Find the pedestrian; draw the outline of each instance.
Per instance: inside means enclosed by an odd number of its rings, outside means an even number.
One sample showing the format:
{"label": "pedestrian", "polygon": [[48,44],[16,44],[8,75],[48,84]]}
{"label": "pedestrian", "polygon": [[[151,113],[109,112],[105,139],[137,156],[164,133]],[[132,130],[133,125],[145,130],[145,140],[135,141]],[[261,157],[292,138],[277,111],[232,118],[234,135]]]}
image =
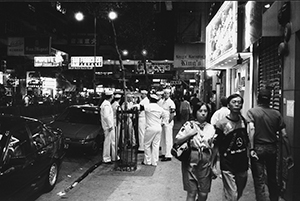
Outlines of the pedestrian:
{"label": "pedestrian", "polygon": [[214,144],[219,151],[220,163],[220,167],[222,176],[223,186],[223,196],[224,200],[236,201],[241,197],[244,189],[246,185],[248,175],[247,171],[249,162],[248,153],[249,138],[247,132],[246,122],[244,118],[240,113],[243,105],[243,98],[238,94],[232,94],[227,99],[230,112],[226,117],[218,121],[215,126],[217,136]]}
{"label": "pedestrian", "polygon": [[224,95],[220,100],[221,104],[221,108],[214,112],[212,116],[210,121],[212,125],[215,125],[217,121],[220,121],[218,120],[222,119],[227,116],[230,112],[230,111],[227,106],[227,99]]}
{"label": "pedestrian", "polygon": [[199,98],[198,98],[196,93],[194,93],[190,99],[190,101],[192,109],[193,111],[193,107],[195,107],[196,106],[198,102],[200,102]]}
{"label": "pedestrian", "polygon": [[144,105],[140,104],[140,109],[141,111],[145,111],[145,116],[146,122],[144,140],[144,159],[142,163],[144,165],[148,165],[157,166],[157,163],[159,159],[159,148],[161,137],[162,125],[161,127],[162,123],[163,122],[167,120],[167,114],[162,107],[160,107],[157,103],[159,99],[159,97],[155,94],[150,94],[150,103]]}
{"label": "pedestrian", "polygon": [[101,123],[104,133],[103,157],[103,162],[107,164],[109,164],[113,162],[111,161],[115,161],[115,155],[116,157],[115,150],[115,131],[114,126],[115,128],[114,121],[114,116],[112,107],[111,102],[113,98],[113,92],[111,91],[106,91],[105,94],[104,100],[101,105],[100,108],[101,119]]}
{"label": "pedestrian", "polygon": [[203,201],[207,200],[207,196],[210,191],[212,180],[212,176],[213,158],[215,149],[213,149],[213,139],[215,134],[215,130],[213,126],[207,122],[209,116],[210,108],[206,103],[200,103],[195,105],[192,115],[196,120],[187,121],[182,127],[179,131],[175,138],[176,143],[180,144],[188,138],[192,137],[190,141],[191,153],[188,159],[181,162],[182,175],[184,190],[187,191],[186,201],[195,201],[198,194],[198,201]]}
{"label": "pedestrian", "polygon": [[120,106],[121,96],[122,98],[121,94],[116,94],[115,93],[114,98],[112,102],[112,106],[114,118],[115,134],[115,151],[118,152],[118,148],[117,150],[119,144],[120,136],[120,127],[121,129],[120,115],[120,113],[118,117],[118,111]]}
{"label": "pedestrian", "polygon": [[161,161],[171,161],[172,159],[171,151],[173,144],[173,129],[174,123],[175,111],[176,107],[174,102],[173,101],[170,97],[171,91],[170,89],[165,89],[164,92],[164,98],[162,103],[162,107],[166,112],[168,117],[168,121],[167,121],[163,124],[162,131],[162,139],[161,137],[162,143],[161,142],[162,147],[161,151],[162,153],[162,157]]}
{"label": "pedestrian", "polygon": [[162,91],[156,91],[156,94],[159,98],[158,105],[162,107],[163,101],[163,96],[164,92]]}
{"label": "pedestrian", "polygon": [[[254,108],[248,110],[247,114],[247,118],[249,122],[250,153],[251,159],[251,168],[254,184],[256,200],[261,201],[268,200],[266,190],[266,185],[268,188],[268,193],[270,201],[279,201],[280,190],[276,178],[277,137],[276,134],[278,131],[282,137],[285,141],[287,145],[288,153],[290,153],[290,145],[285,128],[285,124],[282,116],[279,111],[276,110],[269,107],[270,100],[271,96],[271,91],[267,89],[261,89],[258,96],[258,105]],[[291,160],[291,157],[288,158]]]}
{"label": "pedestrian", "polygon": [[[133,118],[134,116],[132,114],[128,113],[124,118],[124,124],[122,127],[123,131],[122,131],[123,133],[124,143],[130,147],[136,147],[137,145],[135,133],[134,126]],[[127,111],[131,110],[134,104],[133,99],[134,98],[132,93],[128,93],[126,94],[127,100],[123,102],[122,106],[121,106],[124,111],[126,109]],[[127,127],[127,129],[124,128]],[[127,130],[127,134],[126,132]]]}
{"label": "pedestrian", "polygon": [[[138,125],[138,129],[139,145],[138,152],[143,153],[144,151],[144,139],[146,124],[145,111],[140,111],[139,114]],[[148,92],[149,91],[143,90],[141,90],[141,98],[140,105],[146,106],[145,105],[149,104],[149,100],[147,96]]]}
{"label": "pedestrian", "polygon": [[190,104],[188,100],[188,96],[186,94],[183,98],[183,100],[180,105],[180,109],[179,112],[184,122],[188,121],[192,112],[192,110]]}

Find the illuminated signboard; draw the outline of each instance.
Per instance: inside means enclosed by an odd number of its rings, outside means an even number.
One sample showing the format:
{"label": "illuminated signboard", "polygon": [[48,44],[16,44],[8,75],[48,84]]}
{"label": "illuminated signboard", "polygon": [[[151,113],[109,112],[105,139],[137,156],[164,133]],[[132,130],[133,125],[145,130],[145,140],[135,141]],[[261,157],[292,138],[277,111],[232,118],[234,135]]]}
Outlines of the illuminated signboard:
{"label": "illuminated signboard", "polygon": [[93,69],[93,67],[103,67],[103,57],[101,56],[97,56],[95,61],[95,57],[93,56],[87,56],[85,57],[71,57],[71,63],[68,69],[81,69],[86,70]]}
{"label": "illuminated signboard", "polygon": [[60,65],[61,61],[57,61],[57,60],[55,56],[41,56],[39,57],[34,57],[34,67],[58,67]]}
{"label": "illuminated signboard", "polygon": [[237,1],[225,1],[222,5],[219,10],[211,21],[206,28],[206,67],[209,68],[237,52],[237,21],[238,23],[237,14]]}
{"label": "illuminated signboard", "polygon": [[[165,73],[165,71],[170,71],[172,66],[173,66],[173,62],[172,61],[166,62],[168,61],[162,62],[156,61],[158,62],[146,62],[147,75],[148,74],[154,74],[161,73]],[[136,70],[138,74],[144,74],[146,73],[144,68],[144,64],[143,62],[139,62],[136,67]]]}

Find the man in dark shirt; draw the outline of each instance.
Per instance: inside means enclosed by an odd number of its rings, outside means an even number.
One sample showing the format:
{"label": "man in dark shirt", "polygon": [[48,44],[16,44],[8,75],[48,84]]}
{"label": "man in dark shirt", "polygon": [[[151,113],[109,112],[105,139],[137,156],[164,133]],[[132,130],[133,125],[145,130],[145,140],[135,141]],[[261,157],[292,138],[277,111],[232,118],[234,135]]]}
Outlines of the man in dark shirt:
{"label": "man in dark shirt", "polygon": [[248,159],[248,154],[247,156],[249,140],[247,132],[247,128],[245,119],[241,116],[240,111],[243,105],[243,98],[238,94],[233,94],[228,97],[228,105],[230,112],[226,117],[218,121],[215,126],[217,136],[215,142],[216,147],[219,151],[220,159],[220,167],[222,175],[223,184],[224,200],[236,201],[241,197],[247,181]]}
{"label": "man in dark shirt", "polygon": [[[290,153],[288,140],[284,122],[280,112],[276,110],[269,107],[269,104],[271,96],[271,91],[266,89],[262,89],[258,96],[258,106],[247,111],[247,117],[249,124],[250,151],[251,161],[251,167],[255,190],[256,200],[268,200],[265,187],[268,180],[267,184],[269,193],[269,197],[271,201],[278,201],[280,192],[277,185],[276,175],[277,139],[276,133],[279,131],[283,138],[286,142],[288,151]],[[265,175],[266,171],[267,175]],[[265,178],[267,177],[267,181]]]}

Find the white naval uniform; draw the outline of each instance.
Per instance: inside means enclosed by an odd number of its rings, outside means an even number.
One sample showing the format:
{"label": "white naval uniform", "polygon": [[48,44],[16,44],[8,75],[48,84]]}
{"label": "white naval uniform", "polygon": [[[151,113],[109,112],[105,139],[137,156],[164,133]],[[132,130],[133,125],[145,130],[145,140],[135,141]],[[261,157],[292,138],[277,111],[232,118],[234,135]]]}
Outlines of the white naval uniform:
{"label": "white naval uniform", "polygon": [[163,156],[164,155],[168,158],[172,158],[171,151],[173,144],[173,132],[174,120],[172,120],[169,124],[169,119],[171,114],[171,110],[173,110],[175,112],[176,107],[175,104],[171,98],[167,98],[169,99],[163,100],[162,104],[162,108],[167,112],[167,121],[163,124],[162,131],[162,135],[161,139],[162,143],[161,142],[162,147],[161,151]]}
{"label": "white naval uniform", "polygon": [[[146,123],[145,115],[145,111],[140,111],[139,116],[138,125],[139,129],[138,127],[139,139],[139,146],[138,150],[140,151],[144,151],[144,139]],[[149,104],[149,100],[146,96],[142,101],[141,99],[140,105],[146,106],[145,105]]]}
{"label": "white naval uniform", "polygon": [[167,113],[156,103],[150,103],[144,106],[146,119],[146,126],[144,140],[144,162],[146,165],[150,165],[157,166],[157,163],[159,159],[159,145],[160,145],[162,126],[161,128],[162,121],[166,121],[167,117]]}
{"label": "white naval uniform", "polygon": [[120,106],[119,101],[115,101],[112,105],[113,112],[114,116],[114,120],[115,132],[115,145],[116,149],[115,149],[116,151],[119,143],[120,132],[120,128],[121,124],[119,119],[119,122],[117,122],[117,110],[119,106]]}
{"label": "white naval uniform", "polygon": [[[115,135],[114,122],[114,118],[113,111],[111,103],[107,100],[104,100],[100,107],[101,122],[103,130],[104,130],[104,136],[103,155],[103,162],[110,162],[115,160]],[[110,128],[114,128],[110,131],[108,129]]]}

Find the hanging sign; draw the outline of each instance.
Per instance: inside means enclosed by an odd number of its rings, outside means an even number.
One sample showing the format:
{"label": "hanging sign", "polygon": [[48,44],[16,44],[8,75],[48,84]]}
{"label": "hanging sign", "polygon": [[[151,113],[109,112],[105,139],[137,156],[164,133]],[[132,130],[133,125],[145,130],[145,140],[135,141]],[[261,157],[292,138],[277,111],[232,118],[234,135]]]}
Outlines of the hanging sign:
{"label": "hanging sign", "polygon": [[69,69],[74,69],[89,70],[93,69],[95,67],[103,67],[103,57],[101,56],[95,56],[97,57],[91,56],[87,56],[85,57],[71,57],[71,62],[68,68]]}

